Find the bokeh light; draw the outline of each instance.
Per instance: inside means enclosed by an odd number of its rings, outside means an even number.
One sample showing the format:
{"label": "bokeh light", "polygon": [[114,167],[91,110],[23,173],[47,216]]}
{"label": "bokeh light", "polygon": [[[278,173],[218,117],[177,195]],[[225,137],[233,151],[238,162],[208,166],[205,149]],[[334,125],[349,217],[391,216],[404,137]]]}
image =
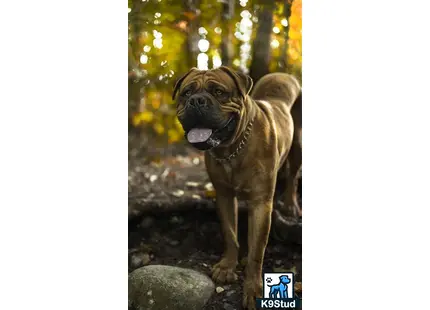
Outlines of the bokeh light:
{"label": "bokeh light", "polygon": [[214,54],[212,58],[213,68],[216,68],[221,66],[222,64],[222,60],[219,54],[217,53],[215,54]]}
{"label": "bokeh light", "polygon": [[209,58],[207,54],[205,53],[199,53],[197,59],[197,68],[200,70],[208,70],[208,62]]}
{"label": "bokeh light", "polygon": [[247,4],[248,0],[240,0],[239,4],[243,7],[245,7]]}
{"label": "bokeh light", "polygon": [[270,44],[272,48],[278,48],[280,44],[278,40],[274,39],[275,40],[272,40]]}
{"label": "bokeh light", "polygon": [[282,26],[287,27],[288,25],[288,20],[285,18],[284,17],[281,21]]}
{"label": "bokeh light", "polygon": [[142,54],[140,58],[140,62],[143,64],[147,64],[148,60],[148,56],[144,54]]}
{"label": "bokeh light", "polygon": [[198,43],[198,47],[201,52],[207,52],[209,48],[210,44],[208,40],[204,39],[200,39]]}
{"label": "bokeh light", "polygon": [[141,116],[140,123],[133,122],[134,126],[141,124],[169,136],[169,142],[182,140],[183,134],[174,122],[175,118],[174,107],[171,97],[171,91],[175,81],[193,67],[203,70],[216,68],[222,65],[228,65],[234,69],[251,75],[256,74],[249,71],[253,63],[253,50],[256,45],[255,39],[266,20],[261,17],[262,9],[273,11],[273,23],[264,29],[268,32],[265,46],[269,45],[269,72],[284,71],[300,76],[301,68],[301,0],[292,0],[291,4],[291,16],[285,16],[285,12],[290,12],[284,9],[285,1],[275,1],[272,7],[265,6],[265,1],[252,1],[246,0],[232,1],[218,0],[190,1],[196,4],[195,9],[184,9],[184,1],[142,0],[133,0],[129,5],[128,11],[129,49],[129,104],[132,117],[140,113],[152,114],[151,118]]}
{"label": "bokeh light", "polygon": [[204,35],[208,34],[207,30],[203,27],[200,27],[198,31],[198,32],[200,35]]}

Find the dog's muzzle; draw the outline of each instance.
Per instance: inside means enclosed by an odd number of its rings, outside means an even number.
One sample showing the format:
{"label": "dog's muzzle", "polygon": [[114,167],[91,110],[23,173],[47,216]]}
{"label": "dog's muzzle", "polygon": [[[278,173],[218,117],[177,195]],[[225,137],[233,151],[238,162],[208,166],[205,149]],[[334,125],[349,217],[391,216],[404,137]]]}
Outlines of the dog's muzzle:
{"label": "dog's muzzle", "polygon": [[197,148],[201,150],[208,150],[219,145],[230,137],[236,126],[236,118],[233,114],[228,120],[222,127],[215,130],[208,128],[194,128],[185,133],[185,138]]}
{"label": "dog's muzzle", "polygon": [[186,108],[190,108],[195,110],[197,113],[201,114],[205,113],[208,109],[208,98],[202,95],[194,95],[188,100],[186,104]]}

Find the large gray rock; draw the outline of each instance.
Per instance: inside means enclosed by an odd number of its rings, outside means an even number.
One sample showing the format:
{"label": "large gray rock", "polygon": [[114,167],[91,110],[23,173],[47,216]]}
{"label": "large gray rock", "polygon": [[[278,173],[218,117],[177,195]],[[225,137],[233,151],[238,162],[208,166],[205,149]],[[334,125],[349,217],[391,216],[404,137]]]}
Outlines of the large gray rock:
{"label": "large gray rock", "polygon": [[158,265],[150,265],[135,270],[129,274],[129,309],[138,310],[201,310],[214,291],[215,287],[213,282],[208,276],[193,270],[170,266]]}

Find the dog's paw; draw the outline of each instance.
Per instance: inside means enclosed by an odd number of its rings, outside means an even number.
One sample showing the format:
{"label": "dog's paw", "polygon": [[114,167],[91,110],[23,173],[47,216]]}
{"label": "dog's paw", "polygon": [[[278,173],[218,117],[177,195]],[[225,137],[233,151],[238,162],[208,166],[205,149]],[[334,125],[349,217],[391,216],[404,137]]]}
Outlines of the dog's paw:
{"label": "dog's paw", "polygon": [[262,296],[262,281],[260,280],[245,280],[243,290],[243,308],[250,310],[255,310],[256,308],[256,298],[261,298]]}
{"label": "dog's paw", "polygon": [[235,272],[237,262],[233,262],[229,261],[228,260],[223,258],[220,262],[214,265],[212,269],[212,278],[215,282],[220,283],[231,283],[237,280],[238,276]]}

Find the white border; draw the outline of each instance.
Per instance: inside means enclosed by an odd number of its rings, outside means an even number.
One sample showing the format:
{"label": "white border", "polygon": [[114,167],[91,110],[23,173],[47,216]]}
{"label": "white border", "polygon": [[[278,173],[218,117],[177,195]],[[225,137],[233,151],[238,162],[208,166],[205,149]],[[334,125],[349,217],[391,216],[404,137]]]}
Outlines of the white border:
{"label": "white border", "polygon": [[0,4],[1,75],[0,108],[0,137],[2,154],[0,161],[0,243],[1,247],[0,270],[1,293],[0,309],[71,309],[126,309],[127,305],[127,47],[127,3],[120,1],[109,2],[97,0],[64,2],[52,1],[11,1]]}
{"label": "white border", "polygon": [[430,274],[428,245],[430,200],[428,195],[429,163],[429,97],[428,88],[429,57],[427,8],[420,1],[325,1],[305,0],[303,4],[303,115],[303,141],[304,147],[303,166],[303,303],[304,309],[430,309],[427,284]]}
{"label": "white border", "polygon": [[[127,294],[127,189],[127,101],[126,66],[127,8],[125,2],[79,1],[61,3],[57,1],[11,1],[0,4],[1,75],[0,108],[0,139],[2,151],[0,161],[0,241],[2,254],[0,259],[1,309],[125,309]],[[428,74],[429,70],[428,13],[423,1],[325,1],[305,0],[303,4],[304,161],[303,176],[304,211],[303,270],[303,304],[305,309],[429,309],[427,282],[430,276],[428,247],[430,202],[428,194],[429,158]]]}

